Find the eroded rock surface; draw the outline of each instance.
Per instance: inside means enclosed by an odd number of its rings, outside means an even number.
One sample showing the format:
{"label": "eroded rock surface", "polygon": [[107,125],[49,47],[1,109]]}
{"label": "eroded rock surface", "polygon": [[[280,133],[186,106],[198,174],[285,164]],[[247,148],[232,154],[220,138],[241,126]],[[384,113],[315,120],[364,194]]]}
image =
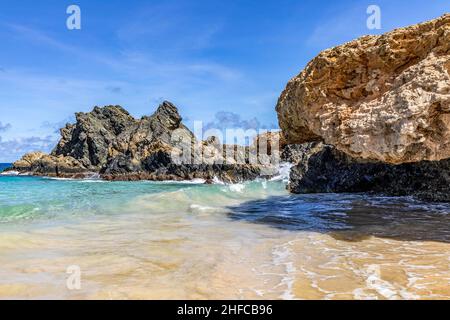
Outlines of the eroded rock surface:
{"label": "eroded rock surface", "polygon": [[416,163],[408,163],[397,165],[374,161],[369,161],[353,158],[331,146],[324,145],[320,148],[317,148],[305,159],[292,168],[290,176],[289,190],[294,193],[344,193],[365,192],[396,196],[414,196],[425,201],[450,202],[450,159],[438,161],[423,161]]}
{"label": "eroded rock surface", "polygon": [[81,178],[92,173],[78,160],[70,156],[56,156],[50,155],[40,152],[33,152],[25,155],[19,160],[14,163],[12,170],[18,170],[16,171],[40,175],[44,174],[48,176],[57,177],[77,177]]}
{"label": "eroded rock surface", "polygon": [[450,13],[435,20],[405,28],[398,29],[381,36],[366,36],[331,49],[325,50],[309,63],[304,71],[290,81],[278,101],[277,108],[280,126],[289,144],[296,144],[314,141],[323,141],[354,157],[381,161],[396,164],[428,160],[437,161],[450,157]]}
{"label": "eroded rock surface", "polygon": [[14,163],[13,170],[39,175],[66,177],[80,177],[98,173],[103,178],[109,180],[186,180],[201,178],[209,181],[216,178],[226,182],[236,182],[254,179],[267,172],[267,166],[249,162],[249,147],[222,145],[213,138],[206,141],[198,141],[190,130],[182,124],[182,119],[174,105],[166,101],[161,104],[152,116],[145,116],[140,119],[133,118],[126,110],[119,106],[95,107],[93,111],[88,113],[76,113],[76,124],[68,124],[61,131],[61,139],[50,155],[38,152],[25,155],[22,159]]}

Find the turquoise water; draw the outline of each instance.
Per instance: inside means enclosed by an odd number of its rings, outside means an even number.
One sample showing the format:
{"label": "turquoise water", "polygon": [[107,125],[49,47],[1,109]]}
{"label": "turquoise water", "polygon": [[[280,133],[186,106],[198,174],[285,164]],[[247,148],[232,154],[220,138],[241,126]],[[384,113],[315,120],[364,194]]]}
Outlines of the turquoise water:
{"label": "turquoise water", "polygon": [[[224,208],[225,216],[233,220],[243,220],[255,223],[265,224],[289,230],[338,230],[364,226],[364,221],[371,220],[370,224],[394,222],[397,227],[407,222],[410,227],[424,223],[423,231],[428,231],[428,226],[437,221],[436,228],[441,229],[443,220],[447,221],[447,213],[450,213],[450,205],[425,203],[406,197],[384,197],[361,194],[325,195],[289,195],[286,191],[284,181],[262,182],[252,182],[234,185],[205,185],[201,183],[152,182],[148,181],[132,182],[108,182],[100,180],[79,180],[24,176],[0,176],[0,222],[16,220],[39,219],[44,220],[122,214],[131,211],[139,212],[139,208],[134,206],[135,202],[145,198],[152,199],[153,210],[159,212],[169,212],[178,210],[188,210],[192,206],[215,206]],[[359,218],[363,223],[355,223]]]}
{"label": "turquoise water", "polygon": [[61,180],[48,178],[32,177],[2,176],[0,180],[0,222],[17,219],[47,219],[62,218],[71,216],[104,215],[117,213],[119,208],[124,206],[134,198],[138,196],[183,189],[183,185],[156,184],[149,182],[126,183],[128,182],[109,183],[93,180]]}
{"label": "turquoise water", "polygon": [[[133,202],[142,197],[160,194],[159,203],[153,202],[158,212],[164,212],[180,208],[188,209],[191,204],[205,205],[210,204],[217,205],[221,200],[232,204],[234,200],[253,199],[252,194],[261,190],[260,183],[247,184],[247,197],[240,192],[227,192],[228,188],[222,185],[210,186],[200,183],[152,182],[148,181],[132,182],[108,182],[100,180],[79,180],[24,176],[0,176],[0,223],[13,220],[42,219],[58,219],[119,214],[140,209],[133,206]],[[284,184],[274,182],[266,192],[285,193]],[[181,199],[177,202],[171,202],[170,194],[176,192],[186,195],[186,199]]]}
{"label": "turquoise water", "polygon": [[[442,279],[450,279],[450,205],[425,203],[409,198],[394,198],[361,194],[291,195],[286,192],[286,180],[250,182],[236,185],[163,182],[108,182],[97,180],[76,180],[39,177],[0,175],[0,298],[60,298],[103,299],[154,298],[178,299],[269,298],[380,299],[409,298],[450,298],[450,284],[443,284]],[[83,287],[81,291],[70,291],[65,287],[66,267],[76,265],[83,269]],[[381,268],[380,274],[373,272]]]}

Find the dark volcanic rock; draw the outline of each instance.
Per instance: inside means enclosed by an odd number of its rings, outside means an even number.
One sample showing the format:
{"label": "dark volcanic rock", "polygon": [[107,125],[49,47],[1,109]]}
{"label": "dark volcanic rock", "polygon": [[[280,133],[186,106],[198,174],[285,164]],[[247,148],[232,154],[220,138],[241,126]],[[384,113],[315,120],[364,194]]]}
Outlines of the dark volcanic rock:
{"label": "dark volcanic rock", "polygon": [[[76,124],[68,124],[61,131],[61,139],[50,155],[39,153],[28,154],[14,164],[14,168],[20,172],[28,172],[32,174],[70,177],[98,173],[102,178],[110,180],[182,180],[200,178],[210,181],[214,178],[229,182],[252,180],[260,176],[261,166],[247,164],[248,151],[246,147],[221,145],[214,139],[198,142],[190,130],[182,124],[182,119],[174,105],[165,100],[152,116],[145,116],[140,119],[133,118],[126,110],[119,106],[95,107],[91,113],[76,113]],[[233,154],[224,156],[224,151],[234,150]]]}
{"label": "dark volcanic rock", "polygon": [[181,165],[171,163],[166,166],[162,166],[158,169],[153,171],[143,171],[120,173],[105,173],[101,175],[105,180],[120,181],[151,180],[160,181],[178,181],[198,179],[203,179],[210,183],[214,178],[227,183],[233,183],[254,180],[260,177],[260,169],[254,166],[246,165],[234,165],[220,164],[210,165],[206,164],[194,165],[193,164]]}
{"label": "dark volcanic rock", "polygon": [[312,142],[310,143],[299,144],[291,145],[287,145],[282,149],[281,156],[281,161],[285,162],[289,162],[293,164],[297,164],[301,162],[306,162],[310,156],[323,148],[323,143],[319,142]]}
{"label": "dark volcanic rock", "polygon": [[101,108],[95,107],[93,111],[88,113],[76,113],[76,124],[67,124],[65,128],[61,129],[61,139],[51,155],[56,156],[70,156],[78,160],[87,168],[94,170],[98,170],[106,163],[111,152],[110,148],[117,149],[125,148],[131,134],[137,127],[137,121],[125,110],[119,106],[108,106]]}
{"label": "dark volcanic rock", "polygon": [[330,146],[324,146],[321,150],[310,156],[307,161],[302,161],[292,169],[290,179],[289,190],[294,193],[336,193],[371,192],[396,196],[415,196],[423,200],[445,202],[450,202],[450,159],[438,161],[424,161],[417,163],[410,163],[395,165],[378,162],[369,162],[355,159],[341,152]]}
{"label": "dark volcanic rock", "polygon": [[225,182],[239,182],[253,180],[259,177],[261,172],[259,167],[246,164],[193,164],[189,163],[185,164],[179,164],[174,162],[169,152],[162,150],[158,150],[140,162],[140,166],[133,166],[130,158],[123,156],[119,156],[113,159],[101,173],[103,178],[107,180],[173,180],[177,181],[181,180],[204,179],[208,181],[212,181],[214,177]]}
{"label": "dark volcanic rock", "polygon": [[70,156],[78,160],[87,168],[99,170],[118,155],[128,155],[128,159],[142,159],[152,152],[151,148],[153,143],[158,142],[170,144],[171,134],[175,129],[184,130],[188,136],[192,136],[188,129],[181,124],[182,119],[174,105],[169,102],[165,102],[160,105],[155,114],[149,117],[145,116],[138,120],[134,119],[126,110],[119,106],[95,107],[91,113],[76,113],[76,125],[69,124],[61,130],[62,138],[51,154],[55,156]]}

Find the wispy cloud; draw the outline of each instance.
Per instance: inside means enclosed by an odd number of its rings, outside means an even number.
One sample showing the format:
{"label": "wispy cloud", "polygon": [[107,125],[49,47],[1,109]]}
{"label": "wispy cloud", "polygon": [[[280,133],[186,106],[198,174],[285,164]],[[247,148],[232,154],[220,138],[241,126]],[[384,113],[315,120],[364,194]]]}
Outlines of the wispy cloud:
{"label": "wispy cloud", "polygon": [[118,93],[122,92],[122,88],[118,86],[109,86],[105,88],[107,89],[105,90],[107,90],[113,93]]}
{"label": "wispy cloud", "polygon": [[30,152],[39,151],[46,152],[50,152],[57,142],[54,137],[50,136],[44,137],[44,138],[32,136],[33,137],[20,138],[4,141],[0,136],[0,162],[13,162],[17,160],[24,154]]}
{"label": "wispy cloud", "polygon": [[120,104],[137,116],[151,113],[156,105],[155,100],[170,100],[183,107],[189,107],[189,115],[184,108],[182,113],[187,117],[201,119],[208,116],[207,111],[212,100],[218,103],[213,108],[224,108],[224,104],[235,105],[229,101],[238,99],[236,95],[244,90],[246,79],[240,70],[206,59],[181,57],[170,58],[159,52],[155,55],[150,51],[137,48],[117,49],[106,53],[95,48],[85,48],[69,44],[53,35],[34,27],[14,24],[6,25],[14,36],[25,43],[31,43],[39,50],[56,50],[69,57],[76,57],[75,61],[84,72],[74,73],[69,64],[56,68],[33,66],[26,67],[8,66],[8,73],[0,73],[0,109],[11,110],[23,110],[28,116],[23,118],[19,112],[15,112],[10,122],[16,127],[14,131],[9,133],[8,139],[29,135],[25,131],[33,128],[38,129],[32,134],[54,134],[56,127],[40,125],[44,122],[57,122],[55,118],[79,111],[87,111],[95,105]]}
{"label": "wispy cloud", "polygon": [[67,54],[92,61],[104,65],[111,67],[120,67],[120,63],[108,55],[96,52],[87,48],[82,48],[77,46],[71,45],[52,36],[36,27],[10,23],[3,23],[3,26],[10,30],[14,36],[18,37],[27,42],[32,43],[38,46],[56,49]]}
{"label": "wispy cloud", "polygon": [[11,128],[11,124],[8,123],[4,124],[0,121],[0,132],[4,132],[10,129]]}
{"label": "wispy cloud", "polygon": [[[26,137],[5,140],[1,135],[0,138],[0,162],[13,162],[18,159],[24,154],[30,152],[37,151],[50,152],[55,145],[56,145],[57,139],[55,136],[50,135],[43,138],[34,136]],[[13,127],[8,123],[4,124],[0,121],[0,132],[5,132],[11,129]]]}
{"label": "wispy cloud", "polygon": [[[204,74],[226,80],[234,80],[241,76],[240,72],[217,62],[205,61],[194,59],[174,58],[172,60],[162,52],[158,52],[158,57],[146,51],[138,49],[127,49],[111,53],[99,52],[92,48],[85,48],[68,44],[35,27],[8,23],[3,23],[12,33],[26,41],[31,42],[38,46],[49,47],[90,62],[94,61],[99,64],[108,67],[113,71],[122,73],[132,76],[146,74],[150,73],[153,77],[162,76],[204,76]],[[200,43],[205,44],[219,28],[216,25],[211,28],[203,28],[199,35],[196,31],[195,34],[196,39],[191,39],[184,37],[179,37],[191,45]],[[128,32],[134,37],[145,34],[145,29],[153,30],[155,25],[149,26],[147,19],[143,19],[143,26],[136,27],[141,31],[132,30]],[[177,49],[181,55],[184,53],[185,47],[182,46]],[[173,21],[174,26],[177,24]]]}
{"label": "wispy cloud", "polygon": [[[158,52],[158,56],[142,49],[129,49],[110,52],[107,53],[95,50],[95,48],[85,48],[68,44],[56,38],[37,28],[28,26],[5,23],[3,24],[12,31],[12,33],[28,42],[34,43],[37,46],[55,49],[71,56],[75,56],[82,61],[90,64],[94,62],[101,66],[106,67],[109,72],[119,74],[121,79],[128,79],[128,81],[164,81],[181,83],[185,83],[202,80],[209,81],[216,79],[222,81],[235,81],[241,79],[243,75],[240,71],[220,63],[214,62],[208,60],[204,61],[200,59],[177,57],[170,58],[163,52]],[[213,28],[205,32],[211,36]],[[182,41],[195,42],[194,40],[185,39]],[[183,54],[183,48],[179,48],[179,52]],[[203,39],[209,37],[196,35]],[[109,85],[108,89],[113,88]],[[115,89],[114,93],[118,93]],[[133,31],[132,34],[136,35]]]}
{"label": "wispy cloud", "polygon": [[227,129],[241,129],[245,130],[252,129],[256,130],[263,129],[270,129],[268,126],[264,125],[255,117],[248,119],[242,119],[241,116],[235,113],[226,111],[220,111],[215,114],[213,121],[208,122],[205,126],[205,130],[216,129],[221,131],[225,131]]}
{"label": "wispy cloud", "polygon": [[53,133],[58,134],[59,134],[61,128],[63,128],[69,123],[75,123],[76,120],[74,115],[71,116],[66,118],[60,121],[56,122],[54,122],[44,121],[41,126],[42,128],[51,129],[53,130]]}
{"label": "wispy cloud", "polygon": [[[211,134],[219,138],[223,143],[232,144],[250,144],[258,134],[276,129],[274,125],[269,126],[264,124],[256,117],[252,117],[248,119],[243,118],[238,114],[227,111],[220,111],[215,114],[214,119],[203,126],[202,135]],[[243,130],[248,136],[244,138],[244,142],[233,135],[233,131],[228,130]],[[200,132],[195,132],[196,134],[200,134]],[[207,138],[205,135],[201,138]],[[232,133],[232,136],[228,135]]]}
{"label": "wispy cloud", "polygon": [[134,18],[129,22],[121,26],[117,32],[118,39],[123,42],[134,47],[139,46],[141,47],[151,43],[152,51],[161,51],[185,54],[187,50],[199,50],[211,47],[214,43],[214,37],[223,29],[223,22],[217,16],[213,18],[209,13],[202,12],[196,3],[176,3],[167,1],[162,3],[154,4],[147,4],[141,7],[133,13]]}

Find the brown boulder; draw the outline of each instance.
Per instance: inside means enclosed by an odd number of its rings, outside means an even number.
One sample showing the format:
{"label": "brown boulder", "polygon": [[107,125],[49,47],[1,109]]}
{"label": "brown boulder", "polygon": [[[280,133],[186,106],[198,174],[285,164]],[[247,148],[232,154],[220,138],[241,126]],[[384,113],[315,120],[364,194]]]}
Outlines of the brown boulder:
{"label": "brown boulder", "polygon": [[354,157],[382,161],[396,164],[426,160],[438,160],[450,158],[450,13],[437,19],[405,28],[398,29],[380,36],[366,36],[337,47],[326,50],[313,59],[301,73],[290,81],[280,97],[276,108],[279,118],[279,123],[290,145],[312,141],[323,141]]}

